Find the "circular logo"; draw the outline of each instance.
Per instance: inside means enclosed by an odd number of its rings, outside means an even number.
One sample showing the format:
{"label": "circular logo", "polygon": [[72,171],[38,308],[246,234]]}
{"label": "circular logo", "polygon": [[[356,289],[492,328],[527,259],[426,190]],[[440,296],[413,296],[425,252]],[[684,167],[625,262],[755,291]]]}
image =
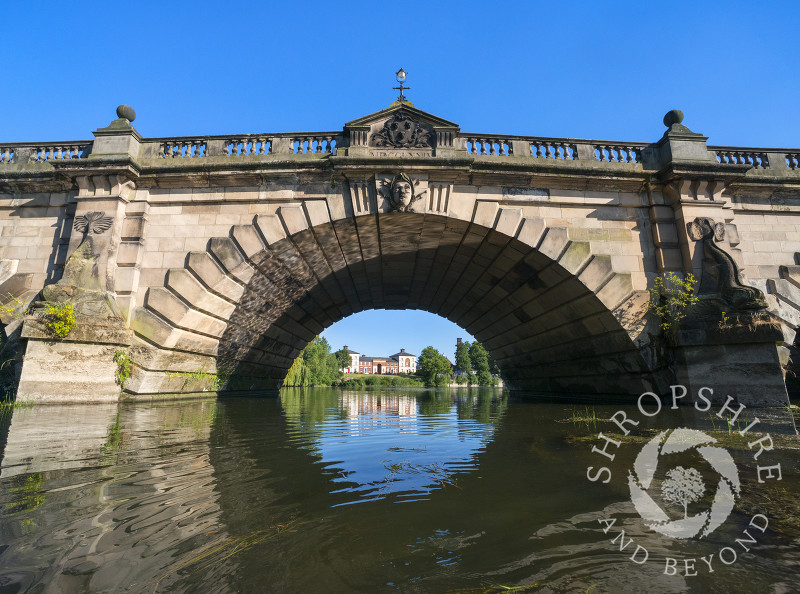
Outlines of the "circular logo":
{"label": "circular logo", "polygon": [[[642,448],[635,461],[633,469],[628,476],[631,499],[637,511],[649,527],[662,534],[673,538],[682,539],[696,537],[703,538],[712,532],[726,520],[733,508],[735,496],[741,491],[737,468],[731,456],[725,449],[713,445],[717,440],[698,430],[682,428],[660,432]],[[719,477],[711,505],[708,509],[690,515],[688,511],[689,504],[699,501],[706,492],[706,485],[700,471],[693,467],[676,466],[661,474],[663,480],[655,481],[657,471],[666,467],[665,456],[695,450]],[[683,518],[672,519],[656,502],[650,494],[656,487],[656,483],[660,484],[661,499],[683,509]]]}

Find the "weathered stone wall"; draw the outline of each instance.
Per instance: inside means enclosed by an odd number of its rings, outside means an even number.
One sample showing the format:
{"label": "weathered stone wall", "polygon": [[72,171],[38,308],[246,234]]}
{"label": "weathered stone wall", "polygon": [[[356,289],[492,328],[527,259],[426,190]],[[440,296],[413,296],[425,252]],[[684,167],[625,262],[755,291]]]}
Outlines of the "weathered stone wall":
{"label": "weathered stone wall", "polygon": [[[66,259],[75,205],[75,192],[67,191],[30,193],[0,193],[0,260],[6,261],[20,281],[12,290],[18,297],[23,286],[38,293],[47,283],[58,279]],[[3,282],[11,276],[6,274]]]}

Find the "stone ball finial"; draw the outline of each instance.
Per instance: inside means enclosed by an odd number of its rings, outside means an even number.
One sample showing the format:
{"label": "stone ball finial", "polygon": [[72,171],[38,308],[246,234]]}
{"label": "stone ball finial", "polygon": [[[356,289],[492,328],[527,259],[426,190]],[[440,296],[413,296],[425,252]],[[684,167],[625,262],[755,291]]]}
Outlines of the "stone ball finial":
{"label": "stone ball finial", "polygon": [[133,108],[128,105],[124,104],[117,107],[116,113],[119,118],[123,118],[129,120],[127,121],[132,122],[136,119],[136,114]]}
{"label": "stone ball finial", "polygon": [[680,124],[685,116],[682,111],[677,109],[673,109],[666,113],[664,117],[663,122],[666,127],[670,127],[674,124]]}

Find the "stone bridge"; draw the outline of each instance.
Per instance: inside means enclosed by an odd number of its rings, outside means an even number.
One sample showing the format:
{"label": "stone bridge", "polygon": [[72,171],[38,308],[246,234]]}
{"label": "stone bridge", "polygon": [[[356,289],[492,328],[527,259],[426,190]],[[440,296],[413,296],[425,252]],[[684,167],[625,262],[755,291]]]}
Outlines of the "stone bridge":
{"label": "stone bridge", "polygon": [[[787,402],[784,378],[800,310],[800,150],[707,146],[707,138],[683,125],[680,111],[667,113],[663,138],[647,143],[462,133],[458,125],[418,109],[408,102],[396,102],[386,109],[345,124],[341,131],[142,139],[133,126],[134,110],[121,105],[112,124],[94,131],[93,141],[0,144],[0,291],[7,343],[26,353],[17,378],[19,400],[118,400],[115,354],[124,352],[134,364],[122,394],[134,396],[205,391],[261,392],[278,389],[293,359],[314,336],[344,317],[370,308],[421,309],[446,317],[479,339],[496,358],[510,388],[559,395],[667,393],[672,383],[712,387],[718,399],[730,394],[744,404],[775,405]],[[699,302],[686,319],[663,330],[647,303],[656,277],[695,275]],[[72,303],[78,322],[66,338],[56,339],[47,326],[47,306]]]}

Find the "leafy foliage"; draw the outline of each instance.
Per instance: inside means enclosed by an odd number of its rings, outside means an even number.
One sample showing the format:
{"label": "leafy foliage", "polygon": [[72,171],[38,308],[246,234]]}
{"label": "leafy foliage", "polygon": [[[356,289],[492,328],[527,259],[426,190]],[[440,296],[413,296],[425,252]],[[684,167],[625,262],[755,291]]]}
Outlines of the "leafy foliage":
{"label": "leafy foliage", "polygon": [[489,354],[480,342],[476,341],[469,346],[469,355],[472,363],[472,367],[476,373],[478,385],[492,385],[493,381],[490,370],[489,363]]}
{"label": "leafy foliage", "polygon": [[45,326],[59,338],[65,338],[75,326],[76,322],[74,310],[71,303],[65,302],[66,303],[54,304],[47,307],[44,313],[45,320],[47,320]]}
{"label": "leafy foliage", "polygon": [[334,353],[337,359],[340,369],[348,368],[351,364],[351,359],[349,354],[346,349],[342,348]]}
{"label": "leafy foliage", "polygon": [[116,383],[124,390],[126,381],[131,377],[133,364],[127,351],[119,349],[114,353],[113,361],[117,364],[117,368],[115,374]]}
{"label": "leafy foliage", "polygon": [[418,372],[422,377],[426,386],[440,386],[445,385],[449,382],[451,370],[451,366],[445,356],[432,346],[424,348],[418,360]]}
{"label": "leafy foliage", "polygon": [[653,286],[650,290],[650,296],[649,309],[661,318],[661,328],[667,332],[677,330],[682,319],[686,317],[689,308],[697,303],[698,299],[694,294],[694,289],[697,282],[694,276],[690,273],[683,278],[670,271],[664,278],[660,277],[656,278]]}
{"label": "leafy foliage", "polygon": [[406,375],[373,375],[375,374],[357,377],[345,377],[336,385],[346,388],[381,387],[422,387],[423,383],[420,379],[414,376]]}
{"label": "leafy foliage", "polygon": [[472,369],[472,361],[469,354],[470,342],[463,342],[456,345],[455,359],[455,363],[454,367],[456,372],[462,374],[469,374]]}
{"label": "leafy foliage", "polygon": [[290,368],[284,381],[283,386],[301,386],[332,385],[341,377],[340,364],[337,354],[332,353],[330,345],[324,337],[316,336],[301,352]]}

